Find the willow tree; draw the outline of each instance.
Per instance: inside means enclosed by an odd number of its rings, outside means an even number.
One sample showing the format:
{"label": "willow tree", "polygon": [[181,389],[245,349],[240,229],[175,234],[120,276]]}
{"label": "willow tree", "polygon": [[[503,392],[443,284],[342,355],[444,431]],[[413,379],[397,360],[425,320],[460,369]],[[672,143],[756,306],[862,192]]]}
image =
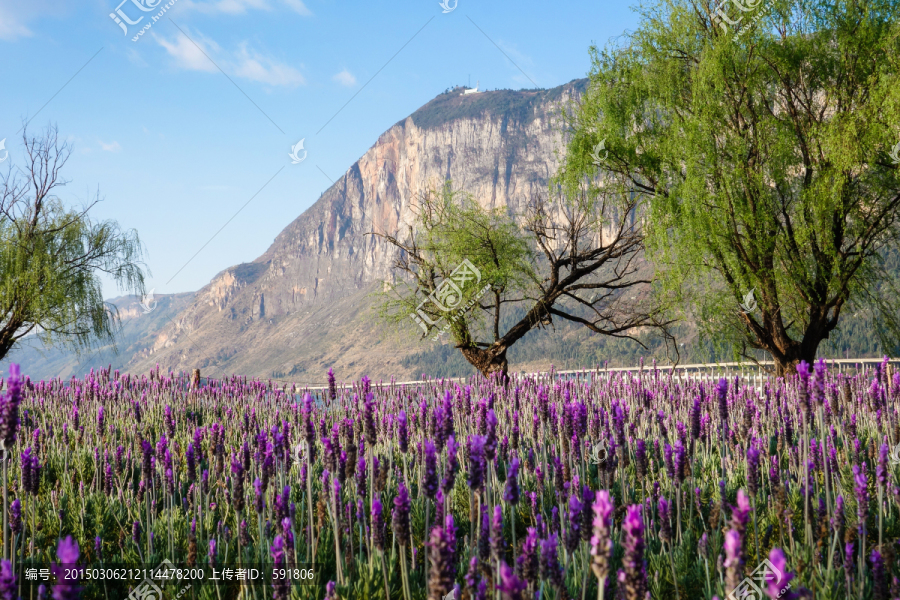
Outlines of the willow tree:
{"label": "willow tree", "polygon": [[842,314],[855,305],[873,309],[883,339],[898,332],[898,295],[881,262],[886,250],[897,242],[900,211],[900,24],[900,3],[895,0],[730,2],[664,0],[642,13],[639,27],[613,47],[593,49],[589,89],[571,121],[572,133],[566,169],[573,176],[603,172],[610,187],[648,199],[648,250],[663,288],[678,294],[682,313],[698,322],[705,334],[753,360],[760,349],[770,354],[780,375],[802,360],[813,361],[820,343],[838,326]]}
{"label": "willow tree", "polygon": [[69,145],[59,142],[56,128],[50,128],[40,137],[30,137],[23,132],[25,163],[22,167],[11,164],[6,174],[0,178],[0,358],[4,357],[25,335],[36,334],[47,344],[58,343],[79,349],[89,347],[95,339],[113,342],[118,317],[115,307],[103,301],[100,275],[105,274],[121,287],[143,295],[144,277],[140,260],[142,249],[135,231],[122,231],[115,221],[93,221],[87,213],[97,200],[79,210],[67,208],[56,194],[57,189],[66,184],[60,173],[71,153]]}
{"label": "willow tree", "polygon": [[400,276],[395,284],[389,284],[381,307],[383,318],[414,331],[418,325],[422,337],[436,341],[444,335],[460,350],[465,359],[484,375],[507,374],[507,351],[531,330],[551,326],[555,320],[577,324],[603,336],[632,339],[642,344],[639,334],[651,328],[667,335],[667,325],[660,307],[649,298],[642,256],[643,236],[640,222],[634,220],[636,198],[606,194],[591,182],[563,186],[559,179],[550,194],[533,198],[523,215],[512,215],[505,209],[483,208],[466,192],[454,191],[448,181],[440,190],[430,190],[419,199],[416,222],[397,235],[375,232],[400,250],[395,266]]}

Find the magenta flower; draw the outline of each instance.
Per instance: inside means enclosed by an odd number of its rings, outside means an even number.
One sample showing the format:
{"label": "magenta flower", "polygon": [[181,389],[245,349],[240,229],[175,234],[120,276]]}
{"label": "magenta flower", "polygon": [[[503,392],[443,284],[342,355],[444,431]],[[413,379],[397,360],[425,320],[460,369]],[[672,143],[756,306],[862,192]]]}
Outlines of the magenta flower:
{"label": "magenta flower", "polygon": [[424,470],[422,482],[422,491],[426,498],[433,501],[438,490],[437,457],[437,451],[434,443],[430,440],[425,440],[424,453]]}
{"label": "magenta flower", "polygon": [[[280,535],[276,535],[270,549],[273,559],[273,569],[282,569],[286,567],[284,538]],[[273,579],[273,600],[288,600],[290,593],[290,581],[284,578]]]}
{"label": "magenta flower", "polygon": [[410,536],[410,522],[409,517],[411,508],[411,504],[408,491],[405,485],[401,482],[399,486],[398,495],[394,500],[393,519],[393,530],[398,542],[401,546],[405,546],[409,544]]}
{"label": "magenta flower", "polygon": [[452,590],[456,575],[456,531],[452,515],[447,515],[442,526],[435,527],[430,534],[428,546],[428,551],[430,566],[428,572],[428,583],[429,597],[436,598],[443,598]]}
{"label": "magenta flower", "polygon": [[592,569],[595,575],[601,582],[608,576],[611,556],[613,548],[612,532],[614,505],[607,490],[599,490],[596,494],[596,498],[592,506],[594,515],[593,524],[593,534],[590,541],[591,545]]}
{"label": "magenta flower", "polygon": [[0,439],[7,449],[11,449],[15,443],[16,435],[20,423],[19,414],[19,407],[21,400],[21,389],[20,366],[14,363],[9,365],[9,376],[6,382],[7,392],[0,397]]}
{"label": "magenta flower", "polygon": [[76,600],[80,595],[81,589],[77,584],[80,578],[82,569],[76,568],[80,554],[78,545],[70,535],[60,540],[57,549],[58,564],[55,563],[50,567],[58,583],[54,586],[52,593],[53,600]]}
{"label": "magenta flower", "polygon": [[622,560],[623,569],[619,571],[617,577],[625,592],[625,597],[629,600],[641,600],[645,598],[647,591],[647,579],[646,566],[644,558],[644,526],[641,514],[641,505],[632,505],[627,508],[626,516],[622,524],[624,535],[623,545],[624,553]]}
{"label": "magenta flower", "polygon": [[743,555],[741,534],[737,530],[731,529],[726,533],[725,540],[725,550],[726,558],[724,564],[726,571],[726,592],[731,593],[739,584],[742,578],[743,570]]}
{"label": "magenta flower", "polygon": [[17,578],[11,564],[8,560],[3,560],[0,564],[0,600],[17,600]]}
{"label": "magenta flower", "polygon": [[514,457],[509,466],[503,498],[504,501],[510,504],[514,505],[518,504],[520,492],[518,482],[518,471],[520,462],[518,458]]}
{"label": "magenta flower", "polygon": [[501,600],[524,600],[527,596],[525,592],[528,583],[518,578],[514,570],[504,562],[500,563],[500,581],[497,588],[500,593]]}

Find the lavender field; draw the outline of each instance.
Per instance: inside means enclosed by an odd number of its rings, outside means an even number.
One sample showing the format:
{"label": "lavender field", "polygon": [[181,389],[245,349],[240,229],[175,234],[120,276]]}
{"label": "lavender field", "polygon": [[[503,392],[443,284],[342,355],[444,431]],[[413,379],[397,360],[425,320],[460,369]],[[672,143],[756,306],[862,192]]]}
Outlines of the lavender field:
{"label": "lavender field", "polygon": [[[4,465],[4,558],[0,575],[0,598],[158,598],[139,589],[144,570],[163,564],[206,573],[204,580],[154,580],[165,598],[374,598],[416,599],[623,598],[896,598],[900,593],[897,558],[900,524],[898,468],[900,373],[891,374],[887,360],[873,369],[843,374],[821,362],[798,367],[799,376],[755,387],[738,377],[706,381],[688,380],[651,367],[628,373],[586,372],[579,377],[515,376],[507,383],[479,378],[464,384],[432,379],[402,387],[363,380],[345,385],[314,393],[236,377],[194,386],[184,377],[122,375],[102,369],[80,380],[35,382],[14,370],[5,381],[0,418],[7,459]],[[253,584],[209,580],[209,572],[252,568],[271,574]],[[141,577],[100,577],[135,568]],[[52,574],[46,582],[28,575],[44,568]],[[271,577],[272,569],[295,581]]]}

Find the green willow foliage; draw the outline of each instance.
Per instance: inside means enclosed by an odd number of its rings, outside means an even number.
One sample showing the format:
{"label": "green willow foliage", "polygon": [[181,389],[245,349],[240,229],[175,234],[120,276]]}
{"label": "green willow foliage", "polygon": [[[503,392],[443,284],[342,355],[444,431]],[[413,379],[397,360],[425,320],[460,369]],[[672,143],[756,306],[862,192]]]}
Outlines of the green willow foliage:
{"label": "green willow foliage", "polygon": [[58,342],[79,350],[89,347],[95,338],[113,342],[118,313],[103,301],[100,273],[106,274],[122,287],[141,295],[144,291],[144,276],[141,265],[142,248],[136,231],[122,231],[115,221],[94,222],[88,215],[88,209],[74,210],[66,207],[54,194],[54,188],[65,184],[58,175],[69,154],[68,146],[58,144],[55,130],[50,129],[43,138],[25,140],[30,172],[26,180],[10,172],[0,183],[0,358],[6,355],[19,339],[30,333],[39,335],[47,345]]}
{"label": "green willow foliage", "polygon": [[[738,27],[714,21],[715,3],[684,0],[664,0],[642,10],[641,25],[619,45],[593,50],[589,91],[570,116],[571,136],[564,177],[567,186],[598,178],[606,189],[644,198],[648,257],[656,263],[659,287],[678,296],[673,309],[701,324],[704,336],[745,355],[759,349],[772,355],[781,373],[803,359],[811,362],[820,343],[828,338],[846,312],[873,310],[884,348],[899,337],[897,293],[883,259],[900,235],[900,177],[889,153],[900,140],[900,1],[880,0],[830,3],[780,0],[758,2],[753,12],[741,13],[730,3],[722,7],[732,21],[744,15]],[[759,308],[746,314],[739,305],[752,289]]]}

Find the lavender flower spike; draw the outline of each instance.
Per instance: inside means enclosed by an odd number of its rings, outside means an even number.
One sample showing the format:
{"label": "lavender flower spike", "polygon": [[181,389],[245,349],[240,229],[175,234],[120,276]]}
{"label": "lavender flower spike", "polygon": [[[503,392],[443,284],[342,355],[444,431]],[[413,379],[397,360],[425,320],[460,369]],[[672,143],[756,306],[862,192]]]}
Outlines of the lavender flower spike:
{"label": "lavender flower spike", "polygon": [[596,498],[593,504],[593,534],[590,541],[591,545],[592,570],[602,585],[609,572],[611,555],[613,547],[612,536],[612,530],[614,507],[613,503],[607,490],[599,490],[596,494]]}

